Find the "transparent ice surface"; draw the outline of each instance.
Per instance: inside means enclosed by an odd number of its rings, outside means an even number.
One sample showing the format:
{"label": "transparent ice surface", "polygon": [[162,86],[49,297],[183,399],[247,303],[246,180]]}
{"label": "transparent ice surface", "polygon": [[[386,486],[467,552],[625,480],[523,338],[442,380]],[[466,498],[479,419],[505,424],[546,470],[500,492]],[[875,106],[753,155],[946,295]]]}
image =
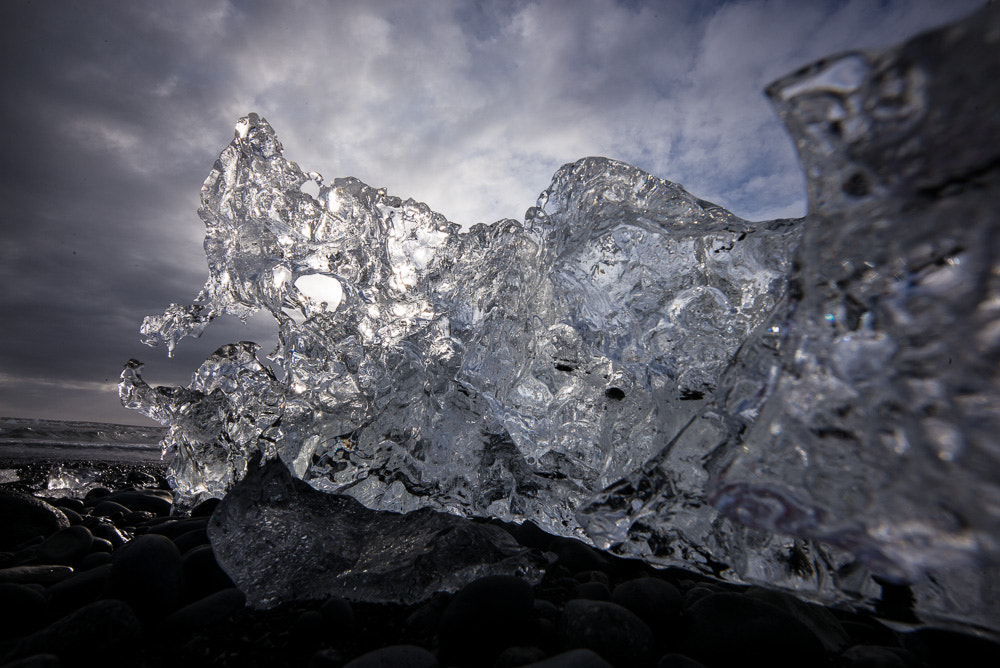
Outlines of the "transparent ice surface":
{"label": "transparent ice surface", "polygon": [[212,516],[207,529],[217,560],[247,597],[247,603],[254,608],[270,608],[284,602],[337,596],[354,600],[410,604],[427,599],[437,591],[455,591],[475,579],[489,575],[516,575],[536,584],[547,561],[540,552],[522,547],[500,527],[425,508],[403,514],[368,509],[351,496],[321,493],[292,476],[281,460],[272,460],[264,466],[254,468],[224,499]]}
{"label": "transparent ice surface", "polygon": [[242,119],[201,190],[210,278],[193,306],[175,305],[142,323],[144,341],[172,347],[225,312],[243,317],[264,308],[278,321],[279,345],[268,357],[284,374],[272,373],[249,341],[223,347],[202,365],[187,388],[151,388],[131,360],[120,382],[122,402],[171,427],[163,446],[173,455],[169,477],[182,504],[222,495],[245,474],[251,457],[280,458],[295,475],[319,490],[352,495],[370,508],[404,511],[427,507],[459,514],[533,520],[552,533],[584,536],[604,549],[661,564],[683,564],[724,578],[779,586],[818,600],[871,602],[880,592],[871,574],[913,585],[917,613],[925,619],[1000,629],[995,605],[1000,508],[997,393],[1000,340],[997,193],[1000,10],[995,8],[882,53],[852,53],[828,59],[775,83],[768,92],[797,144],[810,186],[807,219],[747,222],[671,183],[614,160],[590,157],[563,167],[524,218],[461,229],[427,207],[349,178],[327,181],[287,160],[271,126],[255,114]]}

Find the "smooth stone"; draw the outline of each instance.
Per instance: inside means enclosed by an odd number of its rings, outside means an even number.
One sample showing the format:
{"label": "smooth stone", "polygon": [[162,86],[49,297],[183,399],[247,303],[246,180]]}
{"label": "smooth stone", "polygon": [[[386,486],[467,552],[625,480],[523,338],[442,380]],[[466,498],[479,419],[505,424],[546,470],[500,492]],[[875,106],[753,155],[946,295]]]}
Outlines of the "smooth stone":
{"label": "smooth stone", "polygon": [[995,668],[1000,662],[1000,644],[981,637],[961,633],[945,629],[927,627],[903,634],[900,638],[904,649],[935,666],[962,666],[962,668]]}
{"label": "smooth stone", "polygon": [[611,593],[607,585],[599,582],[588,582],[577,585],[575,589],[575,597],[579,599],[583,599],[601,601],[611,601]]}
{"label": "smooth stone", "polygon": [[111,490],[104,487],[94,487],[85,494],[83,501],[85,506],[93,507],[99,500],[108,496],[111,494]]}
{"label": "smooth stone", "polygon": [[615,587],[611,600],[631,611],[648,624],[653,631],[659,632],[675,625],[679,622],[683,608],[682,595],[674,585],[658,578],[645,577],[624,582]]}
{"label": "smooth stone", "polygon": [[126,536],[106,518],[89,517],[85,519],[84,524],[95,538],[100,538],[109,541],[112,545],[116,549],[124,544],[127,540]]}
{"label": "smooth stone", "polygon": [[33,632],[40,628],[46,619],[48,604],[44,595],[29,586],[13,583],[0,583],[0,638],[8,638],[24,636]]}
{"label": "smooth stone", "polygon": [[648,625],[632,612],[616,603],[579,599],[570,601],[565,606],[558,626],[559,638],[566,649],[590,649],[614,665],[647,665],[653,661],[656,650],[656,638]]}
{"label": "smooth stone", "polygon": [[889,648],[877,646],[857,645],[848,649],[840,655],[843,668],[907,668],[907,663]]}
{"label": "smooth stone", "polygon": [[54,505],[62,510],[70,509],[78,514],[83,514],[85,511],[85,505],[81,499],[67,497],[63,497],[56,500],[52,505]]}
{"label": "smooth stone", "polygon": [[79,572],[68,578],[49,587],[48,593],[52,610],[55,617],[59,617],[85,605],[95,601],[105,592],[109,581],[111,568],[110,563]]}
{"label": "smooth stone", "polygon": [[82,571],[89,570],[106,564],[110,564],[112,559],[112,552],[97,551],[93,551],[81,559],[77,565],[77,570]]}
{"label": "smooth stone", "polygon": [[216,498],[209,498],[196,505],[190,512],[190,516],[193,518],[209,518],[222,499]]}
{"label": "smooth stone", "polygon": [[71,526],[79,525],[83,523],[83,516],[74,510],[66,507],[58,506],[59,510],[63,512],[66,516]]}
{"label": "smooth stone", "polygon": [[512,646],[502,651],[496,658],[493,664],[493,668],[518,668],[525,665],[541,661],[546,658],[546,653],[541,648],[534,646]]}
{"label": "smooth stone", "polygon": [[382,648],[362,655],[347,663],[343,668],[439,668],[439,664],[435,656],[427,650],[421,647],[410,645],[396,645]]}
{"label": "smooth stone", "polygon": [[221,621],[233,613],[243,608],[245,601],[245,597],[238,589],[230,588],[218,591],[175,611],[165,618],[163,625],[168,629],[184,631],[194,631]]}
{"label": "smooth stone", "polygon": [[58,657],[52,654],[36,654],[12,662],[3,664],[3,668],[61,668],[62,665]]}
{"label": "smooth stone", "polygon": [[547,550],[554,537],[540,528],[532,520],[528,520],[519,525],[513,534],[516,540],[522,545],[526,547]]}
{"label": "smooth stone", "polygon": [[92,514],[97,517],[105,517],[113,519],[123,518],[133,511],[125,506],[110,500],[104,499],[96,504],[92,510]]}
{"label": "smooth stone", "polygon": [[331,648],[324,648],[312,654],[306,664],[307,668],[342,668],[345,662],[343,654],[338,650]]}
{"label": "smooth stone", "polygon": [[547,550],[557,555],[557,563],[564,566],[574,573],[582,571],[598,570],[605,571],[610,568],[610,561],[593,548],[580,541],[564,537],[555,537],[549,544]]}
{"label": "smooth stone", "polygon": [[147,533],[152,534],[162,535],[172,539],[190,531],[201,529],[206,530],[208,523],[208,518],[190,518],[192,519],[176,520],[172,519],[156,524],[147,527]]}
{"label": "smooth stone", "polygon": [[48,537],[40,546],[36,558],[43,563],[50,563],[70,565],[90,551],[94,538],[90,531],[84,526],[77,525],[65,528]]}
{"label": "smooth stone", "polygon": [[170,498],[150,490],[142,491],[128,490],[111,494],[107,497],[107,501],[117,503],[131,511],[142,512],[150,512],[157,516],[168,516],[172,509],[172,495]]}
{"label": "smooth stone", "polygon": [[744,594],[753,597],[781,608],[797,619],[810,629],[822,643],[826,651],[830,653],[838,653],[851,645],[851,638],[838,619],[827,609],[818,605],[807,603],[787,593],[755,587],[751,587]]}
{"label": "smooth stone", "polygon": [[593,570],[589,571],[581,571],[574,576],[577,581],[583,584],[586,583],[600,583],[610,588],[611,584],[610,578],[606,572],[598,570]]}
{"label": "smooth stone", "polygon": [[772,666],[788,666],[819,665],[825,662],[826,656],[822,643],[808,627],[783,609],[750,596],[734,593],[712,593],[699,600],[687,611],[692,622],[687,635],[688,655],[709,665],[742,664],[746,662]]}
{"label": "smooth stone", "polygon": [[90,665],[105,665],[111,658],[127,656],[137,647],[142,631],[141,625],[134,612],[127,604],[119,599],[100,600],[80,608],[19,642],[9,658],[20,658],[41,653],[50,653],[58,656],[66,666]]}
{"label": "smooth stone", "polygon": [[154,520],[159,519],[157,515],[148,511],[131,511],[119,520],[119,523],[128,527],[135,527],[146,524]]}
{"label": "smooth stone", "polygon": [[612,668],[611,664],[606,661],[598,654],[588,649],[574,649],[552,657],[542,661],[523,666],[522,668]]}
{"label": "smooth stone", "polygon": [[183,600],[192,601],[197,600],[218,591],[234,587],[234,583],[219,565],[209,545],[194,548],[182,556],[182,566],[185,591]]}
{"label": "smooth stone", "polygon": [[110,553],[114,551],[114,547],[112,543],[106,539],[94,537],[91,546],[90,553],[101,553],[103,552]]}
{"label": "smooth stone", "polygon": [[334,596],[327,599],[321,606],[319,610],[328,625],[339,630],[349,630],[354,627],[355,617],[353,609],[349,602],[343,598]]}
{"label": "smooth stone", "polygon": [[842,620],[840,624],[850,637],[850,645],[875,645],[879,646],[898,645],[898,639],[895,632],[884,625],[874,621],[856,621]]}
{"label": "smooth stone", "polygon": [[682,654],[671,653],[662,656],[656,665],[656,668],[707,668],[704,664]]}
{"label": "smooth stone", "polygon": [[157,478],[154,476],[139,470],[133,470],[128,473],[126,480],[128,484],[137,487],[154,487],[159,484]]}
{"label": "smooth stone", "polygon": [[70,522],[62,510],[38,498],[13,490],[0,488],[0,550],[16,549],[24,541],[40,535],[45,537],[70,526]]}
{"label": "smooth stone", "polygon": [[75,572],[72,567],[61,565],[23,565],[0,569],[0,583],[6,582],[17,583],[33,583],[46,584],[58,582],[71,576]]}
{"label": "smooth stone", "polygon": [[173,540],[179,551],[183,554],[198,546],[210,544],[206,531],[203,529],[194,529],[178,536]]}
{"label": "smooth stone", "polygon": [[184,576],[180,552],[169,538],[157,535],[143,535],[117,549],[112,558],[111,571],[110,594],[130,604],[141,618],[158,618],[170,613],[178,606],[183,592]]}
{"label": "smooth stone", "polygon": [[527,582],[514,576],[496,575],[478,579],[464,586],[447,605],[440,619],[439,634],[442,659],[446,662],[465,662],[490,659],[506,647],[512,645],[524,644],[531,639],[533,600],[532,588]]}

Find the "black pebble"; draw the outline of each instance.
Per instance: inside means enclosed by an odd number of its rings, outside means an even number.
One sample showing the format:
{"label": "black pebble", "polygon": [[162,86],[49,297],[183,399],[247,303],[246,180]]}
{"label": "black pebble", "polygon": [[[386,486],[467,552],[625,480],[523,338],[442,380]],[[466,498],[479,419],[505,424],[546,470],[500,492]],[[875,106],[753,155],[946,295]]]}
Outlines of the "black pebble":
{"label": "black pebble", "polygon": [[447,663],[457,663],[461,665],[478,666],[491,662],[495,655],[508,646],[526,644],[531,640],[533,604],[533,594],[530,585],[520,578],[500,575],[481,578],[463,587],[449,603],[441,617],[439,631],[442,659]]}
{"label": "black pebble", "polygon": [[150,512],[157,516],[168,516],[172,508],[172,501],[165,497],[151,491],[140,491],[136,490],[118,492],[108,496],[107,501],[113,502],[125,507],[131,511],[144,512]]}
{"label": "black pebble", "polygon": [[862,645],[857,645],[850,648],[841,655],[841,660],[843,668],[907,668],[906,663],[895,653],[890,649],[885,647]]}
{"label": "black pebble", "polygon": [[108,564],[77,573],[70,577],[49,587],[48,594],[53,615],[59,617],[87,604],[94,602],[105,592],[109,580],[111,566]]}
{"label": "black pebble", "polygon": [[396,645],[382,648],[360,656],[346,664],[343,668],[440,668],[436,657],[427,650],[417,646],[407,645]]}
{"label": "black pebble", "polygon": [[71,565],[91,550],[93,539],[91,532],[84,526],[79,525],[68,527],[57,532],[47,538],[40,546],[36,557],[39,562],[44,563]]}
{"label": "black pebble", "polygon": [[642,666],[650,664],[655,656],[656,640],[649,626],[633,613],[620,605],[609,602],[579,599],[568,602],[563,611],[559,625],[559,638],[567,649],[583,648],[592,650],[615,666]]}
{"label": "black pebble", "polygon": [[192,601],[200,599],[217,591],[233,587],[234,585],[232,581],[219,565],[210,546],[206,545],[192,549],[183,556],[182,560],[183,576],[185,587],[184,600]]}
{"label": "black pebble", "polygon": [[131,604],[140,618],[160,618],[173,611],[181,600],[184,582],[181,557],[175,545],[166,537],[155,535],[145,535],[134,539],[117,550],[112,557],[110,590],[112,595],[118,597]]}
{"label": "black pebble", "polygon": [[82,500],[74,498],[64,497],[59,499],[53,504],[63,510],[69,509],[72,510],[78,514],[82,514],[85,510],[85,506]]}
{"label": "black pebble", "polygon": [[126,480],[128,484],[137,487],[155,487],[158,483],[156,477],[147,473],[137,470],[133,470],[128,473]]}
{"label": "black pebble", "polygon": [[553,540],[553,536],[539,528],[534,522],[527,520],[514,529],[513,534],[518,543],[526,547],[546,550]]}
{"label": "black pebble", "polygon": [[173,631],[194,631],[221,621],[244,606],[246,597],[237,589],[229,588],[215,592],[202,599],[189,604],[170,614],[164,621],[164,627]]}
{"label": "black pebble", "polygon": [[745,595],[734,593],[711,593],[698,600],[689,610],[691,625],[688,635],[688,652],[692,657],[710,665],[743,665],[747,663],[759,665],[782,666],[820,665],[825,662],[825,653],[819,639],[803,624],[781,608]]}
{"label": "black pebble", "polygon": [[670,583],[657,578],[647,577],[624,582],[615,587],[611,600],[634,613],[644,621],[661,637],[665,635],[675,635],[669,632],[674,631],[679,622],[682,611],[682,597],[678,589]]}
{"label": "black pebble", "polygon": [[27,585],[11,583],[0,583],[0,638],[8,638],[17,637],[29,634],[37,630],[45,621],[47,613],[47,602],[45,596],[35,589]]}
{"label": "black pebble", "polygon": [[205,529],[194,529],[178,536],[173,540],[179,551],[183,554],[196,547],[209,544],[209,540]]}
{"label": "black pebble", "polygon": [[83,501],[85,506],[92,506],[96,505],[97,501],[111,494],[111,490],[103,487],[97,487],[88,491],[85,496]]}
{"label": "black pebble", "polygon": [[103,539],[109,541],[113,547],[117,548],[123,545],[126,541],[126,537],[108,520],[104,518],[89,517],[85,519],[84,524],[90,531],[94,537]]}
{"label": "black pebble", "polygon": [[91,603],[58,620],[18,643],[11,658],[19,658],[41,653],[50,653],[58,656],[66,666],[92,665],[105,665],[110,657],[128,656],[138,644],[141,632],[141,625],[132,609],[125,603],[119,600],[109,599]]}
{"label": "black pebble", "polygon": [[327,599],[322,605],[319,610],[328,625],[339,630],[348,631],[353,628],[355,621],[354,611],[349,602],[342,598],[334,596]]}
{"label": "black pebble", "polygon": [[196,518],[203,517],[207,518],[212,514],[220,502],[221,500],[217,498],[209,498],[195,506],[190,513],[191,517]]}
{"label": "black pebble", "polygon": [[105,499],[98,502],[92,510],[92,514],[97,517],[106,517],[112,519],[123,518],[132,512],[129,508],[113,501]]}
{"label": "black pebble", "polygon": [[594,549],[580,541],[562,537],[557,537],[551,541],[547,549],[557,555],[557,564],[562,565],[574,573],[591,570],[609,570],[610,564],[609,560]]}
{"label": "black pebble", "polygon": [[575,649],[557,655],[545,660],[524,666],[521,668],[612,668],[612,666],[599,655],[591,650],[585,649]]}
{"label": "black pebble", "polygon": [[35,497],[12,490],[0,488],[0,549],[7,550],[13,549],[35,536],[47,536],[70,526],[69,520],[61,510]]}
{"label": "black pebble", "polygon": [[493,664],[493,668],[517,668],[529,664],[545,660],[546,654],[541,648],[533,646],[514,646],[503,650],[496,658]]}
{"label": "black pebble", "polygon": [[600,601],[611,601],[611,593],[607,585],[599,582],[588,582],[576,585],[576,598]]}
{"label": "black pebble", "polygon": [[705,665],[682,654],[671,653],[662,656],[656,665],[656,668],[706,668]]}
{"label": "black pebble", "polygon": [[112,559],[112,552],[93,551],[81,559],[75,568],[79,571],[83,571],[92,569],[106,564],[110,564]]}

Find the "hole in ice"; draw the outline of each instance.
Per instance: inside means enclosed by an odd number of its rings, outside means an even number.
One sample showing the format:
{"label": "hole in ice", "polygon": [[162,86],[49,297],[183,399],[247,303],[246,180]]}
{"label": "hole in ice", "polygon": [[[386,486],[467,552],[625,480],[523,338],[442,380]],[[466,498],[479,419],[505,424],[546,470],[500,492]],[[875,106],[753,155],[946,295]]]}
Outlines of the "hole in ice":
{"label": "hole in ice", "polygon": [[607,398],[619,401],[623,400],[626,396],[624,391],[621,389],[616,387],[612,387],[605,390],[605,395]]}
{"label": "hole in ice", "polygon": [[317,305],[322,305],[325,310],[332,312],[338,308],[343,298],[343,289],[340,282],[334,277],[320,274],[302,275],[293,283],[297,289],[312,302]]}

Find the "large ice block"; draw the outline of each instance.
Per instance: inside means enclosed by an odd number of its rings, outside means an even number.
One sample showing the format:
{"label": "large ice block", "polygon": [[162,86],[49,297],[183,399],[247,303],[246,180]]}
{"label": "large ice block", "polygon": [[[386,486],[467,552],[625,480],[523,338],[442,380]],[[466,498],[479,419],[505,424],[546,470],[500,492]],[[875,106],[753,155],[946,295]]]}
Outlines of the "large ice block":
{"label": "large ice block", "polygon": [[968,19],[880,53],[857,52],[831,57],[775,83],[768,92],[797,144],[809,184],[809,214],[804,220],[745,221],[667,181],[607,158],[587,158],[562,167],[522,221],[504,220],[463,230],[421,204],[344,177],[329,182],[286,159],[272,126],[254,113],[242,119],[201,190],[210,278],[192,306],[175,305],[142,323],[144,341],[174,346],[225,313],[243,316],[265,308],[277,321],[279,345],[264,364],[249,341],[223,347],[201,365],[188,388],[151,388],[131,360],[119,384],[123,402],[171,427],[163,446],[173,457],[169,476],[181,504],[223,494],[247,473],[251,458],[278,459],[317,490],[351,495],[370,508],[403,512],[426,507],[458,514],[534,521],[552,533],[583,536],[604,549],[661,564],[682,564],[723,578],[779,586],[821,601],[873,602],[882,582],[909,583],[922,618],[1000,629],[996,610],[1000,525],[1000,392],[1000,229],[995,208],[1000,160],[1000,10],[994,4]]}

